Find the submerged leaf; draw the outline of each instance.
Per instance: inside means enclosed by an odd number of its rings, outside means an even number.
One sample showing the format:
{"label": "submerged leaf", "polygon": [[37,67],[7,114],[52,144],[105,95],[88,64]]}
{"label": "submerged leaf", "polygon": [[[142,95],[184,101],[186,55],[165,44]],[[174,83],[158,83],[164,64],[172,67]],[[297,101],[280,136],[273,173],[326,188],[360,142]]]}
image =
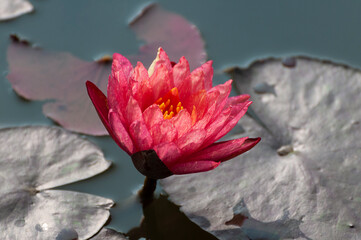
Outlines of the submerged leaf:
{"label": "submerged leaf", "polygon": [[165,50],[172,61],[178,61],[183,56],[185,56],[189,62],[191,69],[194,69],[204,63],[206,60],[205,44],[197,27],[186,20],[186,19],[179,15],[162,9],[158,4],[152,4],[143,9],[143,10],[136,18],[131,21],[130,26],[132,30],[136,33],[137,37],[145,41],[147,43],[141,47],[138,54],[134,56],[128,56],[134,65],[138,61],[142,62],[145,66],[150,66],[150,65],[154,59],[154,54],[160,46]]}
{"label": "submerged leaf", "polygon": [[0,21],[8,20],[14,18],[18,17],[22,15],[30,12],[33,11],[33,7],[29,1],[25,0],[1,0],[0,3]]}
{"label": "submerged leaf", "polygon": [[85,83],[88,80],[92,80],[104,91],[106,90],[107,82],[111,67],[110,62],[106,60],[102,61],[87,62],[79,59],[68,53],[56,52],[49,52],[29,46],[26,41],[21,41],[14,35],[13,40],[8,49],[7,55],[9,66],[9,73],[7,77],[15,91],[21,96],[27,99],[36,100],[53,100],[43,105],[43,111],[45,115],[71,131],[94,135],[105,135],[106,131],[93,108],[92,104],[89,100],[86,92]]}
{"label": "submerged leaf", "polygon": [[361,207],[360,203],[361,197],[361,127],[360,123],[361,113],[359,101],[361,89],[361,72],[341,65],[305,58],[297,58],[297,66],[290,68],[283,66],[281,60],[271,59],[254,63],[249,69],[233,68],[233,78],[241,92],[250,92],[259,84],[264,83],[274,87],[277,94],[254,94],[252,108],[266,126],[261,126],[248,117],[241,123],[247,135],[261,136],[262,140],[257,147],[240,158],[227,162],[212,172],[183,176],[173,176],[162,180],[162,185],[173,201],[181,206],[186,215],[200,226],[221,239],[357,239],[361,237]]}
{"label": "submerged leaf", "polygon": [[94,145],[75,135],[54,127],[19,127],[19,128],[0,129],[0,239],[61,239],[65,236],[76,235],[81,239],[88,238],[95,234],[102,227],[109,217],[109,209],[113,204],[112,200],[87,194],[65,191],[48,189],[91,177],[105,170],[110,166],[110,162],[105,160],[101,151]]}

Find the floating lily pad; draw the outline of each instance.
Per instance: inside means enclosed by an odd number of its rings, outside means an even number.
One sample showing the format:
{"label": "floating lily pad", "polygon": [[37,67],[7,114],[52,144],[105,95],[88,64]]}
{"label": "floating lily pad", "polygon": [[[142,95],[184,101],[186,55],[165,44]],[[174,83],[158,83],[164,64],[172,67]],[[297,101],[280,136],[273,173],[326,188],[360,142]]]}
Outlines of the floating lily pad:
{"label": "floating lily pad", "polygon": [[37,48],[31,47],[29,43],[25,41],[21,41],[14,35],[13,40],[8,48],[7,57],[9,65],[9,73],[7,77],[15,91],[21,96],[30,100],[52,100],[43,106],[43,111],[45,115],[71,131],[94,135],[103,135],[107,134],[106,130],[98,117],[86,92],[85,83],[88,79],[93,82],[104,92],[106,89],[108,78],[111,71],[110,59],[104,59],[99,61],[87,62],[79,59],[68,53],[56,52],[50,52]]}
{"label": "floating lily pad", "polygon": [[8,20],[14,18],[18,17],[22,15],[33,11],[33,7],[31,3],[29,1],[25,0],[1,0],[0,3],[0,21]]}
{"label": "floating lily pad", "polygon": [[102,227],[109,217],[109,209],[113,204],[112,200],[87,194],[68,191],[48,189],[91,177],[105,170],[110,166],[110,162],[106,161],[101,150],[89,142],[60,128],[52,127],[19,127],[19,128],[0,129],[0,239],[67,239],[67,236],[78,236],[81,240],[91,237]]}
{"label": "floating lily pad", "polygon": [[136,34],[139,39],[143,40],[147,43],[140,47],[138,55],[128,57],[130,61],[135,65],[137,61],[141,61],[146,66],[150,66],[155,57],[154,54],[160,46],[167,52],[167,53],[171,61],[177,62],[182,56],[186,57],[192,70],[198,67],[206,61],[207,55],[205,49],[205,44],[197,27],[181,16],[163,9],[157,4],[151,4],[143,9],[139,15],[130,22],[130,27]]}
{"label": "floating lily pad", "polygon": [[361,206],[360,202],[361,190],[361,110],[359,101],[361,89],[361,71],[344,66],[317,60],[299,57],[296,66],[290,68],[283,65],[282,60],[272,59],[256,62],[246,69],[235,68],[229,71],[241,93],[249,93],[259,84],[264,83],[273,86],[277,94],[252,94],[252,109],[266,126],[261,125],[246,116],[241,122],[247,136],[262,137],[262,141],[252,150],[223,164],[218,168],[210,172],[183,176],[173,176],[161,181],[164,189],[187,216],[201,227],[221,239],[264,239],[361,239]]}

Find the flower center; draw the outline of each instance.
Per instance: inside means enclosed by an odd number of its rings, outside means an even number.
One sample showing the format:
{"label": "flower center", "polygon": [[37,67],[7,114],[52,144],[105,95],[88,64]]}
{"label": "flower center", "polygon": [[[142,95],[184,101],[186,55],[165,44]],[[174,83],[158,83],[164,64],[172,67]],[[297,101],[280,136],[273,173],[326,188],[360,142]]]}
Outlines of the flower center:
{"label": "flower center", "polygon": [[178,90],[175,86],[166,94],[162,97],[158,99],[155,103],[158,104],[163,114],[164,119],[170,119],[178,114],[183,108],[182,104],[179,99]]}

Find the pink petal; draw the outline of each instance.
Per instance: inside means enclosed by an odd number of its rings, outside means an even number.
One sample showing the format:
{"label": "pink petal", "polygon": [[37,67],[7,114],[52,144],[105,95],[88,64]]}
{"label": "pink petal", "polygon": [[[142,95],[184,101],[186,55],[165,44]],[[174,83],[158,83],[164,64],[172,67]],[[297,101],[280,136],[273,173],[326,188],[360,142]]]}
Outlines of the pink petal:
{"label": "pink petal", "polygon": [[154,104],[150,106],[143,112],[143,115],[144,121],[148,129],[149,129],[153,126],[163,121],[164,119],[163,114],[161,111],[158,104]]}
{"label": "pink petal", "polygon": [[132,155],[135,151],[133,143],[128,133],[124,127],[119,117],[116,112],[115,112],[111,109],[109,112],[109,119],[110,125],[112,129],[112,137],[118,145],[119,146],[126,152],[130,155]]}
{"label": "pink petal", "polygon": [[171,120],[178,132],[178,137],[180,138],[184,134],[188,132],[192,125],[192,121],[191,117],[189,113],[186,109],[182,109],[175,117],[174,116]]}
{"label": "pink petal", "polygon": [[235,97],[229,97],[227,100],[227,105],[237,105],[237,104],[246,102],[250,97],[250,95],[246,94],[242,94],[244,95],[233,96]]}
{"label": "pink petal", "polygon": [[129,83],[129,79],[131,72],[133,68],[129,60],[120,54],[114,52],[113,56],[112,71],[109,77],[107,93],[109,103],[109,107],[115,110],[120,114],[122,110],[126,105],[128,101],[130,94]]}
{"label": "pink petal", "polygon": [[246,112],[248,108],[248,106],[253,102],[249,101],[247,101],[245,102],[235,106],[231,106],[231,113],[227,123],[224,126],[220,132],[216,135],[215,140],[217,140],[219,139],[228,133],[238,122],[241,118]]}
{"label": "pink petal", "polygon": [[208,125],[205,129],[206,129],[206,138],[204,142],[202,147],[205,147],[209,145],[217,140],[215,137],[224,127],[229,118],[229,117],[231,113],[231,109],[229,108],[225,110],[215,118],[215,120]]}
{"label": "pink petal", "polygon": [[219,96],[217,100],[217,105],[216,109],[217,109],[214,114],[216,116],[223,110],[227,102],[228,97],[231,91],[232,85],[232,80],[228,80],[226,83],[218,85],[209,90],[208,93],[215,92],[219,92]]}
{"label": "pink petal", "polygon": [[176,143],[179,148],[182,152],[182,153],[187,154],[187,155],[192,153],[197,150],[202,145],[205,138],[206,134],[205,130],[199,129],[200,130],[195,130],[187,133],[185,134],[176,141]]}
{"label": "pink petal", "polygon": [[177,131],[172,123],[172,122],[167,119],[162,121],[157,124],[153,125],[150,129],[150,133],[153,139],[153,144],[156,145],[163,143],[171,142],[175,139],[177,138]]}
{"label": "pink petal", "polygon": [[137,101],[132,97],[130,97],[127,105],[124,112],[124,116],[126,120],[128,125],[129,125],[133,122],[138,120],[142,120],[143,122],[143,115],[139,105]]}
{"label": "pink petal", "polygon": [[[127,105],[128,101],[129,101],[130,93],[127,82],[126,81],[122,81],[120,82],[111,74],[109,77],[107,92],[109,108],[110,108],[116,111],[119,115],[120,116],[122,116],[123,108],[124,110]],[[123,117],[121,117],[123,124],[125,123]]]}
{"label": "pink petal", "polygon": [[171,85],[171,77],[170,73],[164,65],[162,65],[158,67],[150,78],[150,86],[152,87],[153,91],[153,99],[152,103],[153,103],[158,99],[166,94],[172,88]]}
{"label": "pink petal", "polygon": [[100,91],[96,85],[89,81],[87,81],[86,84],[88,94],[100,118],[110,135],[112,135],[112,130],[109,124],[108,119],[108,114],[109,110],[106,96]]}
{"label": "pink petal", "polygon": [[251,138],[245,137],[243,138],[237,139],[223,142],[215,143],[204,149],[198,152],[194,153],[188,161],[210,161],[221,162],[226,161],[235,157],[249,150],[257,144],[261,139],[259,138]]}
{"label": "pink petal", "polygon": [[175,174],[185,174],[201,172],[208,171],[213,169],[219,166],[220,162],[206,161],[194,161],[192,162],[182,162],[169,167],[170,171],[171,171]]}
{"label": "pink petal", "polygon": [[202,90],[195,93],[194,93],[187,99],[183,101],[182,102],[183,106],[190,112],[192,112],[194,106],[197,113],[197,118],[202,118],[207,109],[208,106],[210,102],[208,101],[206,91],[204,90]]}
{"label": "pink petal", "polygon": [[197,118],[198,118],[196,123],[193,127],[193,129],[202,129],[206,127],[206,126],[214,117],[217,105],[216,99],[219,98],[219,92],[215,91],[206,94],[205,103],[207,105],[205,109],[203,109],[200,107],[196,107],[197,111]]}
{"label": "pink petal", "polygon": [[205,89],[204,83],[204,79],[205,77],[202,68],[198,68],[195,70],[186,78],[179,84],[179,93],[181,100],[186,101],[192,95],[200,91]]}
{"label": "pink petal", "polygon": [[113,73],[121,72],[120,73],[121,75],[119,76],[123,79],[128,79],[130,74],[133,69],[132,65],[129,60],[125,57],[118,53],[114,53],[113,55],[112,72]]}
{"label": "pink petal", "polygon": [[168,56],[165,51],[161,48],[158,48],[157,56],[149,68],[148,72],[149,76],[153,76],[152,75],[159,67],[163,65],[169,72],[172,70],[172,66]]}
{"label": "pink petal", "polygon": [[208,90],[212,88],[212,83],[213,73],[213,66],[212,68],[213,61],[211,60],[202,65],[201,67],[204,73],[204,85],[206,90]]}
{"label": "pink petal", "polygon": [[180,85],[190,74],[190,71],[189,64],[185,57],[184,56],[180,58],[179,63],[176,64],[173,68],[173,76],[174,84],[178,89]]}
{"label": "pink petal", "polygon": [[158,156],[162,161],[168,168],[173,165],[174,165],[174,163],[178,161],[179,157],[181,156],[181,152],[179,148],[177,147],[175,143],[171,142],[169,143],[163,143],[155,146],[153,149],[157,154]]}
{"label": "pink petal", "polygon": [[134,72],[131,78],[130,84],[131,84],[132,93],[134,97],[138,102],[142,110],[143,110],[150,105],[149,104],[153,102],[153,91],[150,85],[149,80],[148,72],[141,62],[138,62],[136,67],[134,68]]}
{"label": "pink petal", "polygon": [[152,137],[151,136],[144,122],[139,120],[137,120],[132,123],[129,127],[129,132],[134,144],[135,144],[135,152],[140,151],[152,149],[153,143]]}

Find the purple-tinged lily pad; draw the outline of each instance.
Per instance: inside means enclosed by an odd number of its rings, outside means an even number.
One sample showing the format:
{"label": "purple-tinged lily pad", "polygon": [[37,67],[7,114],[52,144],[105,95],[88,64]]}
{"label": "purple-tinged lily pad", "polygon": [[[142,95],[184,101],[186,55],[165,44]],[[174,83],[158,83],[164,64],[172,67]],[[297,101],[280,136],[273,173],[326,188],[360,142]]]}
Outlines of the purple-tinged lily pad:
{"label": "purple-tinged lily pad", "polygon": [[109,209],[113,204],[113,200],[87,194],[60,190],[49,190],[49,189],[91,177],[105,170],[110,166],[110,162],[106,161],[100,149],[89,142],[60,128],[54,127],[19,127],[19,128],[0,129],[0,239],[67,239],[66,236],[76,236],[80,239],[85,239],[91,237],[100,230],[110,216]]}
{"label": "purple-tinged lily pad", "polygon": [[[361,122],[361,110],[359,101],[361,89],[361,71],[344,66],[317,60],[299,57],[296,66],[292,68],[285,67],[280,59],[272,59],[256,62],[246,69],[235,68],[228,70],[241,93],[251,93],[253,103],[251,108],[262,122],[262,125],[248,117],[242,120],[242,126],[248,136],[259,136],[263,139],[255,148],[240,157],[230,160],[211,172],[182,176],[173,176],[161,181],[164,189],[187,216],[201,227],[221,239],[261,239],[265,240],[276,239],[361,239]],[[254,94],[254,89],[259,83],[274,86],[276,94]]]}
{"label": "purple-tinged lily pad", "polygon": [[25,0],[1,0],[0,3],[0,21],[2,21],[12,19],[33,11],[33,7],[31,3],[29,1]]}
{"label": "purple-tinged lily pad", "polygon": [[143,40],[147,43],[141,47],[138,54],[134,56],[129,56],[130,61],[135,65],[137,61],[141,61],[146,66],[150,66],[155,57],[154,54],[160,46],[165,50],[172,61],[178,61],[180,57],[185,56],[189,62],[191,70],[197,68],[206,61],[207,55],[205,51],[205,44],[197,27],[186,20],[186,19],[179,15],[162,9],[158,4],[151,4],[143,9],[141,13],[134,19],[130,23],[130,27],[136,34],[139,39]]}
{"label": "purple-tinged lily pad", "polygon": [[56,52],[48,52],[41,49],[32,47],[25,41],[20,41],[16,36],[12,36],[13,40],[8,49],[7,55],[9,66],[9,73],[7,77],[15,91],[21,96],[30,100],[52,100],[43,106],[43,111],[46,116],[57,122],[62,126],[72,131],[93,135],[106,135],[107,131],[102,124],[86,92],[85,83],[88,79],[93,82],[103,91],[106,91],[107,81],[111,70],[110,61],[107,59],[91,62],[87,62],[79,59],[68,53]]}

